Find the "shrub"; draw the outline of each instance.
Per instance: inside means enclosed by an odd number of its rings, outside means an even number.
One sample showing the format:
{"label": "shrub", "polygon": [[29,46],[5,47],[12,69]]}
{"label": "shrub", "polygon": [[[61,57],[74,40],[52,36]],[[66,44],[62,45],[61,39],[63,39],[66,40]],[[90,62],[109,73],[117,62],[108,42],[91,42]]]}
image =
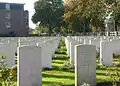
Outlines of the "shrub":
{"label": "shrub", "polygon": [[96,52],[96,58],[99,58],[100,54],[100,52]]}
{"label": "shrub", "polygon": [[113,53],[113,58],[119,58],[120,56],[120,55],[115,55],[117,54]]}
{"label": "shrub", "polygon": [[61,67],[60,65],[60,70],[66,71],[70,71],[73,72],[74,70],[74,65],[70,64],[71,63],[67,61],[65,62],[64,63]]}
{"label": "shrub", "polygon": [[0,81],[1,84],[6,86],[6,81],[9,81],[9,78],[10,74],[9,69],[6,68],[7,64],[5,64],[6,60],[6,56],[1,56],[0,59],[0,79],[1,83]]}
{"label": "shrub", "polygon": [[[0,85],[3,86],[13,86],[15,80],[16,82],[17,80],[17,69],[11,69],[7,68],[7,64],[5,63],[6,61],[6,56],[1,56],[0,59]],[[16,68],[17,68],[17,67],[16,66]]]}
{"label": "shrub", "polygon": [[115,85],[116,86],[116,82],[120,82],[120,74],[118,68],[111,69],[109,66],[107,69],[107,71],[106,75],[110,76],[111,79],[114,86]]}

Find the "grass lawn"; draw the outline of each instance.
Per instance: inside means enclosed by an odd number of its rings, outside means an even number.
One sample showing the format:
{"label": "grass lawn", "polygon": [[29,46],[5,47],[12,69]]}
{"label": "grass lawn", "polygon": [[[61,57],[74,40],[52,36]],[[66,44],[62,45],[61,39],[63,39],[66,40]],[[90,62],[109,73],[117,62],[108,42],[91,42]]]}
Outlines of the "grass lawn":
{"label": "grass lawn", "polygon": [[[63,62],[67,62],[65,61],[69,62],[69,58],[65,52],[66,52],[65,45],[63,41],[61,41],[59,47],[56,51],[57,54],[54,54],[52,62],[52,69],[48,70],[42,70],[42,86],[75,86],[75,73],[74,71],[66,70],[62,70],[61,68],[65,63]],[[96,68],[96,81],[99,82],[112,82],[112,80],[110,76],[105,74],[108,73],[107,69],[105,68],[108,68],[104,66],[100,66]],[[117,71],[120,71],[120,66],[116,67],[118,66],[113,66],[115,67],[109,67],[110,70],[114,69],[115,71],[117,68]],[[117,58],[115,58],[113,63],[117,65],[117,63],[118,65],[120,60]],[[97,65],[98,65],[97,59],[96,61]]]}

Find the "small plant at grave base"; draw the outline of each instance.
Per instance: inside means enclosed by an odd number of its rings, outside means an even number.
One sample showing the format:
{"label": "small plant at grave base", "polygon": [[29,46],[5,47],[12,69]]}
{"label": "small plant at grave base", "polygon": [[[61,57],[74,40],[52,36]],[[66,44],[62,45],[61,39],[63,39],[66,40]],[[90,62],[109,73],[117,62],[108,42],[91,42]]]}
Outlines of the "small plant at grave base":
{"label": "small plant at grave base", "polygon": [[14,65],[10,71],[10,80],[13,81],[17,81],[17,65]]}
{"label": "small plant at grave base", "polygon": [[6,56],[1,56],[0,59],[0,86],[14,86],[12,85],[16,82],[13,81],[17,81],[17,79],[15,80],[16,79],[11,79],[12,76],[12,78],[15,77],[13,78],[17,77],[17,73],[16,72],[16,77],[15,75],[14,77],[15,73],[13,73],[13,69],[7,68],[7,64],[5,63],[6,61]]}
{"label": "small plant at grave base", "polygon": [[120,74],[118,68],[112,69],[109,67],[108,66],[106,75],[110,76],[111,80],[112,80],[113,86],[116,86],[116,83],[119,82],[120,82]]}
{"label": "small plant at grave base", "polygon": [[17,65],[17,58],[19,57],[15,56],[14,59],[15,61],[15,65]]}
{"label": "small plant at grave base", "polygon": [[1,56],[0,59],[0,81],[2,82],[0,82],[2,85],[3,86],[7,86],[6,83],[6,81],[9,81],[10,71],[9,73],[10,70],[6,68],[7,64],[5,64],[6,60],[6,56]]}
{"label": "small plant at grave base", "polygon": [[107,67],[108,66],[102,65],[95,64],[97,65],[96,69],[106,69]]}
{"label": "small plant at grave base", "polygon": [[60,70],[66,71],[70,71],[74,72],[74,65],[70,64],[71,63],[67,61],[65,62],[64,63],[61,67],[60,65]]}
{"label": "small plant at grave base", "polygon": [[96,52],[96,58],[98,58],[99,60],[100,52]]}
{"label": "small plant at grave base", "polygon": [[113,58],[119,58],[120,55],[115,55],[113,52]]}
{"label": "small plant at grave base", "polygon": [[120,57],[117,58],[119,59],[118,62],[117,66],[120,67]]}

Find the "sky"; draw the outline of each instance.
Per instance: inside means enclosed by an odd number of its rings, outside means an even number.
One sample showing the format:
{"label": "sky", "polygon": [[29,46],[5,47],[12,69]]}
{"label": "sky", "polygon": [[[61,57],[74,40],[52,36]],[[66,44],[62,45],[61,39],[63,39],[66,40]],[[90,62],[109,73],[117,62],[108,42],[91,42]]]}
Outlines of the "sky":
{"label": "sky", "polygon": [[0,0],[0,2],[4,2],[13,3],[24,3],[25,4],[24,9],[29,11],[29,27],[34,29],[35,27],[35,23],[34,25],[31,19],[33,14],[35,13],[34,8],[34,2],[38,0]]}

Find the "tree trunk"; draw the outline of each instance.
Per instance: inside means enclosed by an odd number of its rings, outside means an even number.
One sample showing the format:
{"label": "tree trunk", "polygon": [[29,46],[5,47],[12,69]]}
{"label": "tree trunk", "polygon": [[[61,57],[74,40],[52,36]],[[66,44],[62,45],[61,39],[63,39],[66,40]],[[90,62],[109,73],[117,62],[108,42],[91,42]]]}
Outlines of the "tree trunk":
{"label": "tree trunk", "polygon": [[117,20],[115,18],[115,31],[119,31],[117,29]]}
{"label": "tree trunk", "polygon": [[[114,26],[116,32],[117,30],[117,23],[116,14],[114,20],[115,18],[115,28]],[[116,0],[115,1],[115,6],[116,8],[117,4]]]}
{"label": "tree trunk", "polygon": [[50,24],[49,26],[49,36],[51,36],[52,30],[52,28]]}

